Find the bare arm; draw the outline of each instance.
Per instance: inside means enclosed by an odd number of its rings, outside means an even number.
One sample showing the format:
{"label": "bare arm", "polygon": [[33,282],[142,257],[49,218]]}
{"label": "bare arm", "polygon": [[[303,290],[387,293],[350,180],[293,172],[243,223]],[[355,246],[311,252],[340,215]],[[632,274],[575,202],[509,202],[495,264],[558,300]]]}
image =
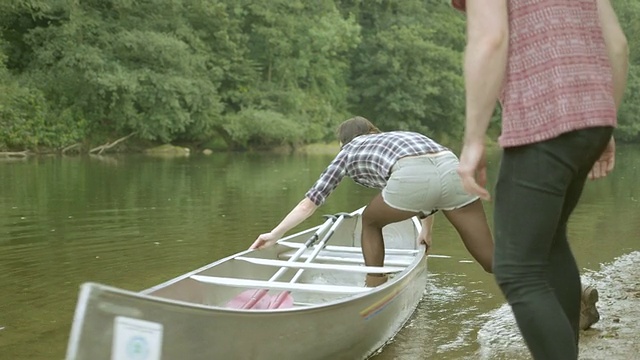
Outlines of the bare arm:
{"label": "bare arm", "polygon": [[484,138],[489,122],[494,111],[503,82],[506,70],[508,43],[508,17],[506,0],[469,1],[466,8],[467,16],[467,44],[464,56],[464,70],[466,97],[466,121],[465,142],[484,142]]}
{"label": "bare arm", "polygon": [[622,101],[627,82],[629,62],[629,51],[626,37],[619,23],[616,15],[609,0],[598,0],[597,4],[599,18],[601,25],[605,43],[613,73],[614,99],[617,107],[619,107]]}
{"label": "bare arm", "polygon": [[486,181],[485,140],[485,135],[502,87],[506,72],[508,50],[509,32],[507,0],[483,0],[466,3],[467,23],[467,44],[464,56],[464,71],[466,98],[466,116],[464,144],[460,159],[458,171],[464,187],[467,192],[477,195],[486,200],[490,199],[489,193],[485,188]]}
{"label": "bare arm", "polygon": [[[609,60],[612,68],[614,95],[613,93],[616,108],[619,108],[622,102],[627,82],[629,62],[629,51],[626,37],[621,27],[609,0],[597,0],[598,14]],[[593,180],[607,176],[614,168],[615,164],[615,141],[613,136],[601,156],[595,163],[589,174],[589,179]]]}
{"label": "bare arm", "polygon": [[257,238],[251,246],[250,249],[263,248],[271,245],[283,236],[287,232],[307,219],[314,213],[318,206],[306,197],[298,203],[285,217],[271,232],[262,234]]}
{"label": "bare arm", "polygon": [[306,197],[298,203],[290,212],[271,232],[279,237],[281,237],[287,232],[293,228],[301,223],[312,215],[318,207],[311,200]]}

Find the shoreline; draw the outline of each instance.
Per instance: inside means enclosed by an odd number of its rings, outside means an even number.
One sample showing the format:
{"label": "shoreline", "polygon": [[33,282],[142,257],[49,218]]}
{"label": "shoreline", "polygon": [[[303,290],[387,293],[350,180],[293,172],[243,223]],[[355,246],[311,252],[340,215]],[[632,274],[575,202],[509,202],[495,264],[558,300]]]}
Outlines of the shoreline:
{"label": "shoreline", "polygon": [[598,288],[600,296],[599,300],[596,304],[601,318],[592,328],[582,332],[580,342],[580,360],[628,359],[636,357],[640,352],[640,251],[636,251],[618,258],[611,263],[602,265],[600,270],[586,272],[583,277]]}
{"label": "shoreline", "polygon": [[[640,352],[640,251],[633,251],[600,266],[599,270],[586,270],[582,275],[582,281],[596,287],[599,293],[599,299],[596,305],[601,319],[589,329],[580,332],[579,360],[623,360],[635,358]],[[479,330],[478,337],[481,348],[477,354],[477,358],[489,360],[500,359],[528,359],[530,355],[525,345],[508,304],[504,304],[489,315],[491,319]]]}

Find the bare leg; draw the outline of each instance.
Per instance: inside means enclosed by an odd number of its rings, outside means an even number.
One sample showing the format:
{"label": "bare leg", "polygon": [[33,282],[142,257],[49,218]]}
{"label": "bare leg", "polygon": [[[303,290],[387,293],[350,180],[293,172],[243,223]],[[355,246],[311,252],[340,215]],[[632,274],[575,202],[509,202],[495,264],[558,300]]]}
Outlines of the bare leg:
{"label": "bare leg", "polygon": [[458,232],[465,246],[469,252],[487,272],[492,273],[494,245],[491,233],[482,204],[481,200],[477,200],[461,208],[443,212],[449,221]]}
{"label": "bare leg", "polygon": [[416,213],[396,209],[391,207],[384,202],[381,194],[377,194],[372,200],[365,209],[362,216],[362,248],[366,266],[383,266],[385,253],[382,232],[382,228],[388,224],[404,220],[416,215]]}

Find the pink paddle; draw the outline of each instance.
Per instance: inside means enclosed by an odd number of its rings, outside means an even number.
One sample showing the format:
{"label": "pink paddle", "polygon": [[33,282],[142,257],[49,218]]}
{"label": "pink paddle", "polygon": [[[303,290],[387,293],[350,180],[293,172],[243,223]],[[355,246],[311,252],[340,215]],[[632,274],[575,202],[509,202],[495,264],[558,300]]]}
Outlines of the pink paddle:
{"label": "pink paddle", "polygon": [[229,301],[225,306],[229,308],[240,309],[249,309],[254,307],[258,309],[268,309],[272,298],[264,295],[267,293],[261,295],[261,290],[247,290],[242,292]]}
{"label": "pink paddle", "polygon": [[292,295],[291,297],[290,291],[284,291],[276,295],[271,297],[271,301],[268,305],[268,309],[291,308],[293,305],[294,300]]}

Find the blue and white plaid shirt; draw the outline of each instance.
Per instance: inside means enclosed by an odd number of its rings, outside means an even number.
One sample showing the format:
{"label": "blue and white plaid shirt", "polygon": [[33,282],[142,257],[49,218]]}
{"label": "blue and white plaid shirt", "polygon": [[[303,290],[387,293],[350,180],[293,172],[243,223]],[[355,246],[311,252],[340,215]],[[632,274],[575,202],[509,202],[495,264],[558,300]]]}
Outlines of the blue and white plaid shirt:
{"label": "blue and white plaid shirt", "polygon": [[402,131],[394,131],[375,134],[360,135],[344,145],[339,153],[323,172],[317,181],[305,195],[308,198],[318,206],[322,205],[327,198],[338,185],[344,176],[347,176],[360,185],[371,188],[383,189],[389,178],[392,166],[400,159],[404,157],[437,153],[448,149],[429,138],[419,133]]}

